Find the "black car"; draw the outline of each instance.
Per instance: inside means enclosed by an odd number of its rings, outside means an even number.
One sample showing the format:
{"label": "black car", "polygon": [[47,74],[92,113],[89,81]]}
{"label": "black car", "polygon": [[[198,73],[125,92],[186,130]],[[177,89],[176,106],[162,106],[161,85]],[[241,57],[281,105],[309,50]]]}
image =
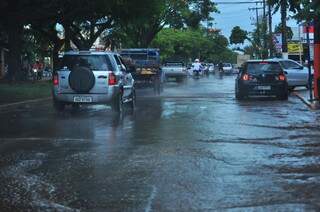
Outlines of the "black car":
{"label": "black car", "polygon": [[241,69],[236,79],[235,94],[236,92],[236,99],[240,100],[252,96],[269,96],[275,97],[282,100],[288,100],[288,86],[287,79],[278,61],[273,61],[253,60],[245,63]]}

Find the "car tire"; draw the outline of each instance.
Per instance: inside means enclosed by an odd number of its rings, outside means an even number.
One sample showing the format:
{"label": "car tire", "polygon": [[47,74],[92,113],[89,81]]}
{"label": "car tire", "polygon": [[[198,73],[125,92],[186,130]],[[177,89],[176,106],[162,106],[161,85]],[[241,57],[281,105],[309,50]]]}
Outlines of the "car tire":
{"label": "car tire", "polygon": [[123,108],[124,104],[123,101],[122,92],[121,94],[117,95],[113,101],[111,106],[113,111],[118,113],[122,113],[123,112]]}
{"label": "car tire", "polygon": [[65,103],[62,102],[55,99],[53,99],[53,106],[56,111],[60,112],[64,110],[65,108]]}
{"label": "car tire", "polygon": [[129,104],[131,110],[134,110],[136,106],[136,94],[135,90],[133,90],[131,96],[131,100]]}
{"label": "car tire", "polygon": [[236,99],[239,100],[243,100],[244,98],[244,96],[238,92],[236,92]]}
{"label": "car tire", "polygon": [[280,100],[285,100],[283,101],[288,100],[288,92],[286,92],[284,93],[283,94],[278,96],[279,101]]}
{"label": "car tire", "polygon": [[154,88],[154,92],[156,95],[160,95],[162,90],[161,85],[162,87],[162,84],[159,78],[156,78],[153,83],[154,85],[153,84]]}

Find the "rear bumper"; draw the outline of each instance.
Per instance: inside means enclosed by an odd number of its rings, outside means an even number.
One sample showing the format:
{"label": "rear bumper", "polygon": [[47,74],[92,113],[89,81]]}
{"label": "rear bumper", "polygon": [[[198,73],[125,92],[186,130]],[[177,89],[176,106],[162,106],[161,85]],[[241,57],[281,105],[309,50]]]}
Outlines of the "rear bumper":
{"label": "rear bumper", "polygon": [[[54,90],[53,91],[53,97],[54,99],[65,103],[69,103],[92,104],[110,104],[119,93],[120,92],[118,87],[113,87],[111,90],[110,88],[108,93],[95,94],[89,93],[85,94],[71,93],[59,93]],[[75,102],[74,99],[76,97],[90,97],[91,101],[89,102]]]}
{"label": "rear bumper", "polygon": [[[286,95],[288,92],[288,87],[287,83],[280,82],[276,83],[246,83],[240,82],[239,85],[239,92],[244,96],[279,96]],[[271,88],[269,89],[259,89],[260,86],[267,86]]]}
{"label": "rear bumper", "polygon": [[186,77],[187,75],[187,73],[183,72],[165,72],[165,77],[169,78],[172,77]]}

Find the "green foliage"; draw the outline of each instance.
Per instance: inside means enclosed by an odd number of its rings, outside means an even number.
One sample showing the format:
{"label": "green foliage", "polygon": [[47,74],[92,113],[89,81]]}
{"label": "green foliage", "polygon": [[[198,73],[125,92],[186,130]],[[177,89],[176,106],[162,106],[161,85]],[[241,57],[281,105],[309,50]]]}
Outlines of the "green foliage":
{"label": "green foliage", "polygon": [[217,63],[221,60],[222,61],[234,62],[236,57],[234,53],[228,48],[228,39],[218,33],[212,33],[206,34],[205,30],[200,29],[196,30],[190,29],[179,29],[165,28],[158,34],[152,43],[152,47],[160,48],[162,61],[175,59],[176,60],[182,60],[186,62],[189,62],[198,57],[203,61],[209,61]]}
{"label": "green foliage", "polygon": [[[286,26],[286,37],[290,40],[291,40],[293,36],[293,32],[291,28],[291,27]],[[280,22],[275,28],[275,33],[281,33],[282,31],[282,25]]]}
{"label": "green foliage", "polygon": [[299,3],[299,7],[298,9],[296,14],[295,12],[294,18],[301,22],[301,21],[305,21],[309,22],[313,20],[314,16],[320,16],[320,1],[316,0],[312,0],[311,4],[309,0],[294,0],[297,1]]}
{"label": "green foliage", "polygon": [[239,26],[235,26],[232,30],[231,35],[229,39],[230,39],[230,43],[233,44],[243,44],[244,42],[247,38],[248,32],[244,30],[242,30]]}
{"label": "green foliage", "polygon": [[[166,26],[176,29],[181,29],[189,27],[196,29],[200,27],[201,21],[212,21],[211,13],[217,11],[215,6],[210,0],[203,0],[199,1],[195,0],[149,0],[148,3],[145,3],[142,11],[133,19],[121,25],[121,29],[125,38],[123,43],[125,47],[148,47],[157,34],[159,32]],[[131,46],[133,44],[136,46]]]}

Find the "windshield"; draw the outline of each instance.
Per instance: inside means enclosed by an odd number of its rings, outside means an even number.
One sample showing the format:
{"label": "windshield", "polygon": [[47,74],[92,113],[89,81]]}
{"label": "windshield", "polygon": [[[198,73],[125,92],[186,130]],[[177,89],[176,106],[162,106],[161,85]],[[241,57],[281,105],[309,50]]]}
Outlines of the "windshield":
{"label": "windshield", "polygon": [[112,66],[109,58],[105,55],[86,55],[82,56],[76,55],[65,55],[62,60],[61,63],[61,68],[67,67],[71,71],[77,67],[84,67],[88,68],[92,70],[104,70],[102,71],[108,70],[112,70]]}
{"label": "windshield", "polygon": [[223,66],[226,67],[231,67],[233,66],[229,63],[224,63]]}
{"label": "windshield", "polygon": [[272,73],[277,73],[281,72],[281,68],[279,64],[280,63],[272,62],[273,63],[267,62],[257,62],[253,63],[248,63],[247,66],[247,73],[254,74]]}

